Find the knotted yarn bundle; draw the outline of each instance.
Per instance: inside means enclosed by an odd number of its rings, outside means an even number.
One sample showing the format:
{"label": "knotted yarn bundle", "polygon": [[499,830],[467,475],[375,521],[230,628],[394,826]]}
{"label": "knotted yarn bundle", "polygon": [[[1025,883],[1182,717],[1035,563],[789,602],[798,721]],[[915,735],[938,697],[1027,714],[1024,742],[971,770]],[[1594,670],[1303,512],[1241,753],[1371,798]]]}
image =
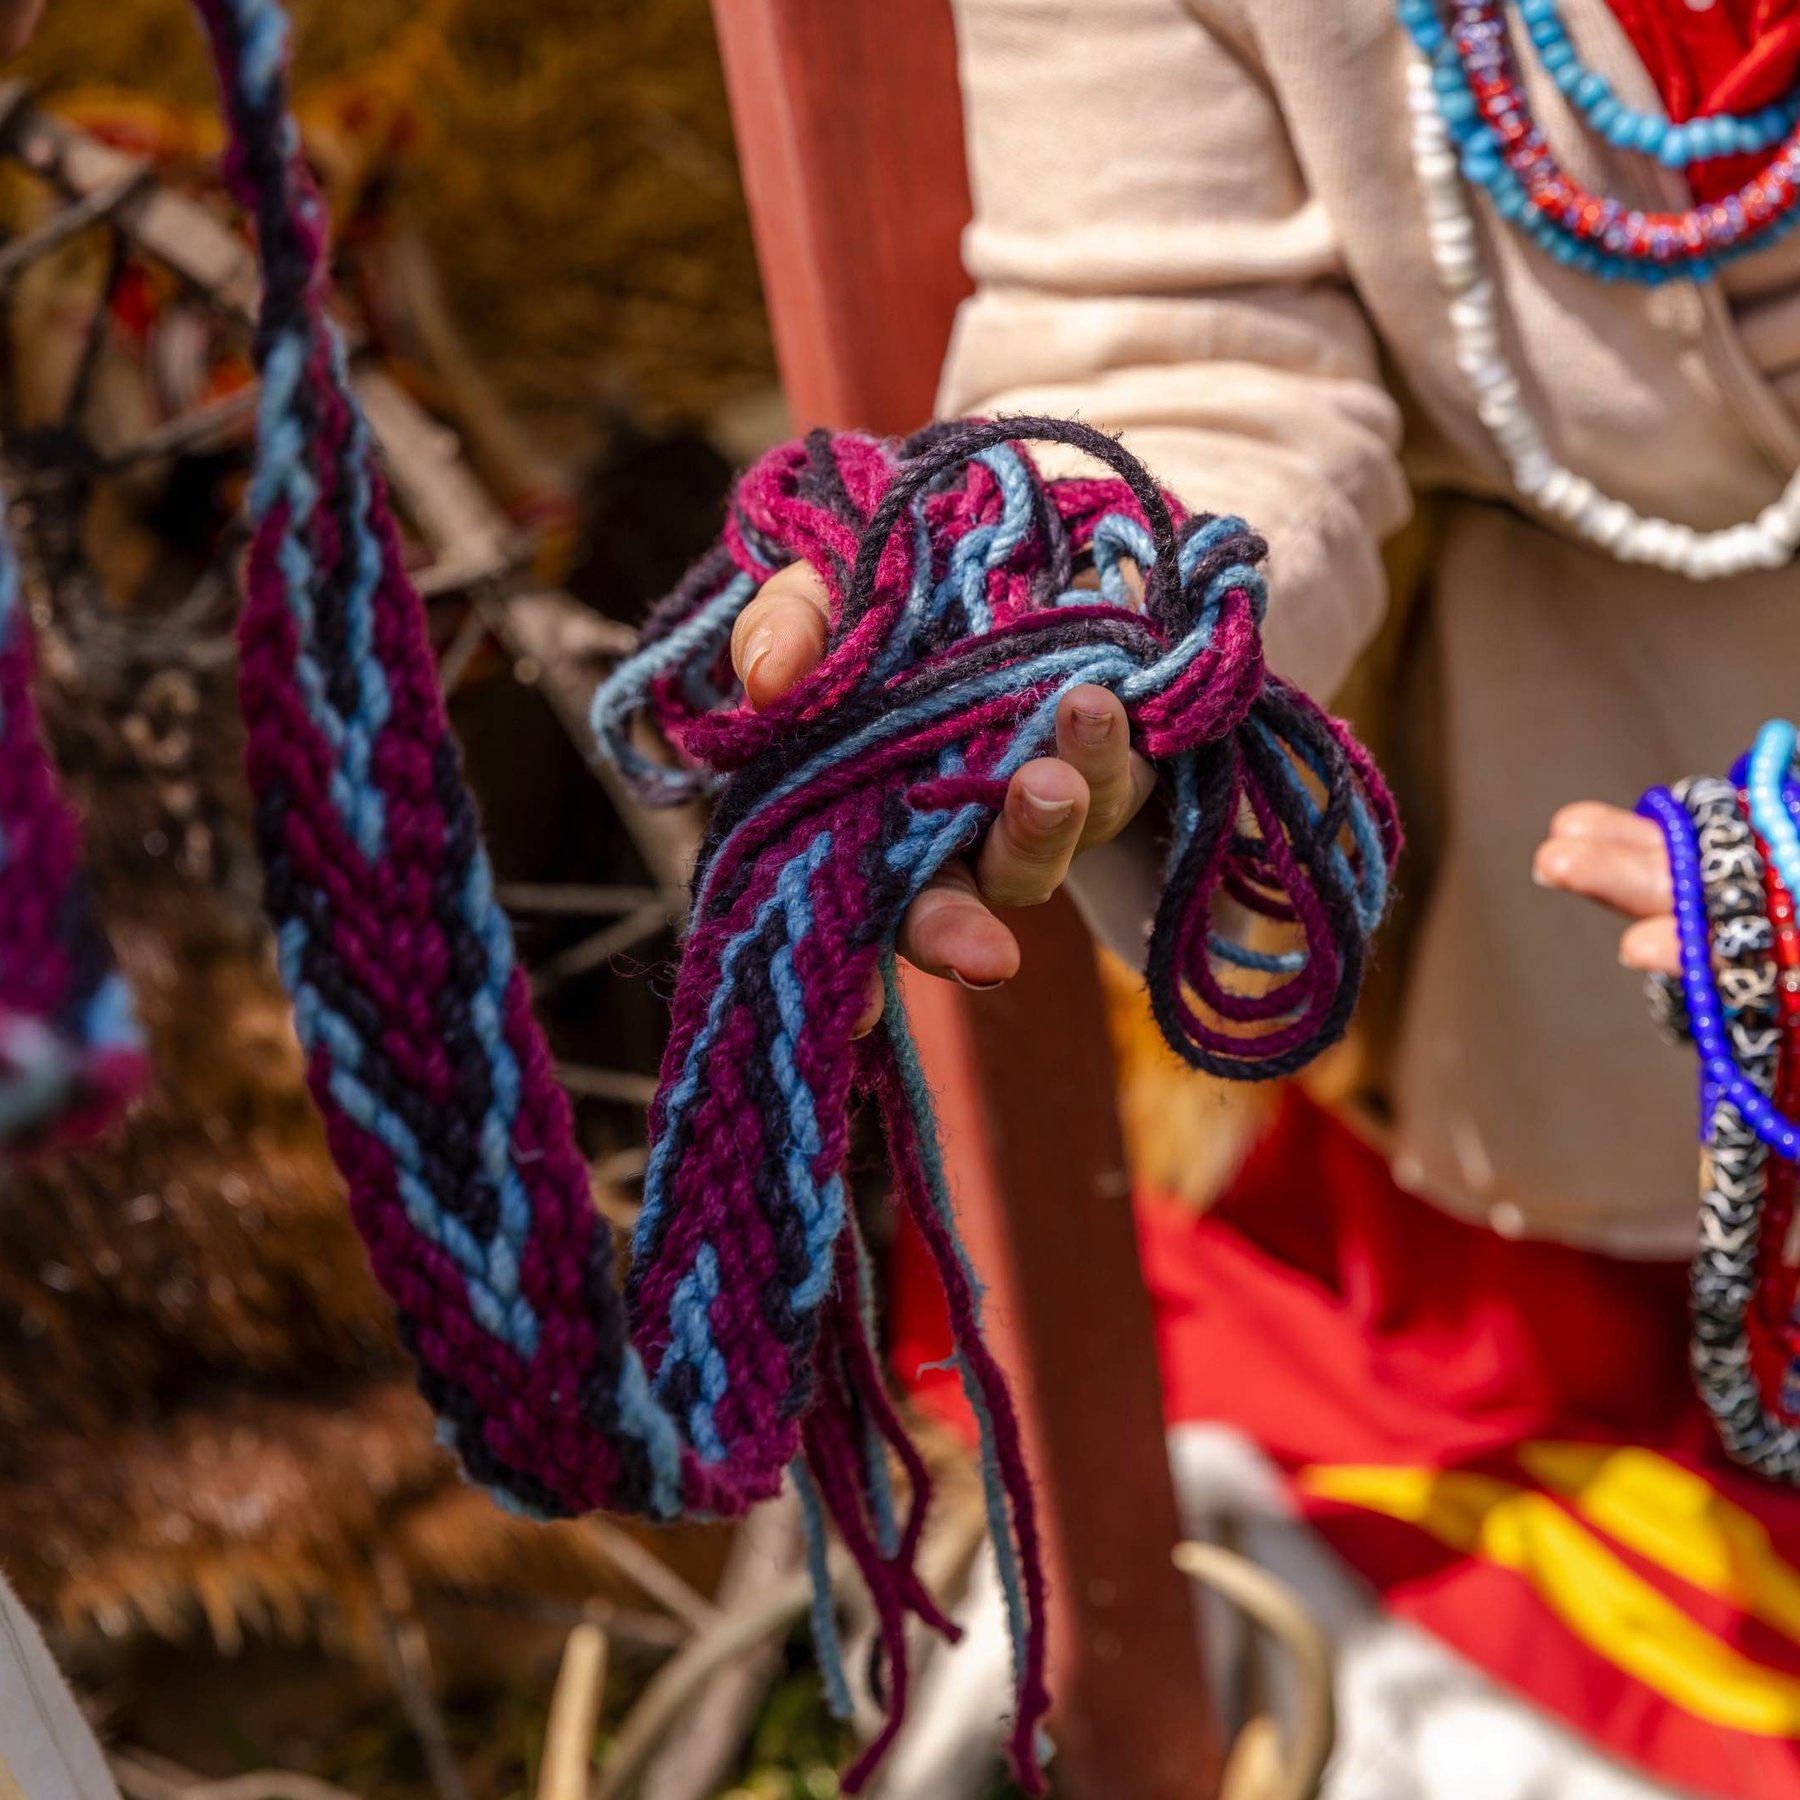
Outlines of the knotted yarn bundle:
{"label": "knotted yarn bundle", "polygon": [[[1012,1753],[1023,1774],[1042,1697],[1042,1584],[1031,1495],[1007,1392],[981,1341],[978,1291],[960,1251],[925,1088],[894,980],[893,948],[904,910],[949,859],[971,848],[1000,811],[1010,775],[1054,746],[1058,704],[1078,684],[1104,685],[1125,703],[1134,742],[1164,775],[1172,823],[1164,887],[1145,971],[1156,1016],[1171,1044],[1197,1068],[1238,1080],[1296,1070],[1344,1032],[1401,841],[1397,815],[1378,773],[1351,734],[1263,666],[1264,546],[1238,518],[1186,516],[1114,440],[1077,423],[1017,418],[936,426],[905,445],[821,432],[769,454],[737,486],[722,541],[651,618],[641,647],[595,697],[600,742],[651,801],[713,795],[712,826],[699,858],[628,1291],[652,1387],[712,1467],[766,1467],[798,1443],[839,1528],[880,1598],[893,1540],[879,1457],[854,1481],[860,1444],[893,1439],[857,1314],[868,1298],[842,1174],[848,1104],[860,1086],[885,1121],[896,1195],[921,1230],[946,1292],[962,1377],[982,1434],[994,1539],[1010,1604],[1020,1688]],[[729,665],[733,623],[764,580],[798,558],[822,574],[833,618],[824,660],[791,693],[759,714],[748,709]],[[1111,466],[1116,478],[1045,480],[1023,441],[1066,443]],[[1282,951],[1220,935],[1213,918],[1222,897],[1300,940]],[[673,769],[636,746],[632,724],[647,711],[687,759]],[[877,971],[887,995],[883,1025],[859,1044],[851,1036]],[[1142,606],[1134,604],[1126,567],[1143,572]],[[895,1636],[908,1593],[887,1599]]]}
{"label": "knotted yarn bundle", "polygon": [[[1085,682],[1111,688],[1126,706],[1134,745],[1165,774],[1172,822],[1163,889],[1147,953],[1147,991],[1168,1042],[1192,1065],[1226,1079],[1260,1079],[1294,1072],[1342,1036],[1357,996],[1368,938],[1381,918],[1401,838],[1397,814],[1373,762],[1347,729],[1264,668],[1265,546],[1239,518],[1188,515],[1113,438],[1076,422],[1020,417],[936,425],[904,445],[824,431],[770,453],[739,482],[722,541],[649,620],[642,649],[599,692],[593,716],[602,747],[652,802],[717,792],[711,838],[701,857],[687,967],[704,967],[713,921],[756,885],[750,870],[788,861],[827,802],[848,812],[824,857],[854,860],[872,830],[882,871],[855,909],[890,948],[896,913],[997,815],[1011,773],[1054,747],[1054,715],[1064,693]],[[801,558],[823,574],[834,608],[830,644],[820,667],[776,706],[751,714],[731,678],[728,641],[737,615],[765,578]],[[1219,934],[1213,920],[1220,900],[1298,931],[1299,947],[1277,952]],[[1067,445],[1114,469],[1116,479],[1044,479],[1024,446],[1031,440]],[[629,725],[643,709],[688,756],[689,767],[669,770],[635,747]],[[1276,978],[1249,991],[1228,984],[1231,969]],[[1143,572],[1142,605],[1129,588],[1129,568]]]}
{"label": "knotted yarn bundle", "polygon": [[[1045,1710],[1043,1558],[1017,1421],[980,1327],[980,1290],[959,1243],[921,1065],[907,1032],[893,949],[905,907],[997,815],[1010,774],[1052,746],[1059,699],[1089,681],[1117,693],[1167,792],[1170,853],[1146,974],[1162,1029],[1190,1063],[1234,1080],[1291,1072],[1343,1034],[1399,846],[1398,820],[1379,775],[1349,733],[1263,667],[1261,543],[1239,519],[1187,516],[1114,441],[1082,426],[1035,419],[936,427],[904,445],[820,433],[765,458],[738,486],[723,538],[664,605],[594,703],[601,742],[651,799],[714,796],[674,998],[630,1277],[624,1290],[495,890],[373,444],[327,314],[327,223],[286,104],[287,22],[277,0],[196,0],[215,50],[229,127],[226,178],[254,218],[266,282],[255,348],[261,382],[239,675],[266,900],[314,1095],[376,1275],[390,1296],[446,1443],[502,1502],[539,1517],[608,1509],[657,1519],[739,1515],[792,1479],[803,1502],[820,1590],[814,1630],[833,1702],[847,1710],[823,1548],[828,1519],[863,1577],[878,1621],[887,1722],[845,1780],[854,1789],[889,1743],[906,1708],[908,1617],[950,1631],[915,1568],[931,1483],[880,1374],[872,1272],[845,1185],[851,1106],[866,1095],[887,1131],[894,1198],[918,1225],[946,1292],[963,1380],[981,1430],[989,1518],[1015,1640],[1018,1691],[1011,1750],[1020,1781],[1040,1791],[1036,1733]],[[821,666],[776,707],[752,713],[729,668],[731,625],[765,576],[799,557],[819,567],[834,597],[831,641]],[[1111,477],[1047,480],[1019,441],[1049,437],[1090,452]],[[686,760],[671,766],[634,743],[634,719],[650,713]],[[876,1032],[853,1035],[875,977],[888,1001]],[[1250,942],[1216,929],[1229,909],[1258,924]]]}
{"label": "knotted yarn bundle", "polygon": [[81,869],[79,827],[56,783],[42,741],[32,686],[32,644],[17,562],[4,518],[0,518],[0,1162],[50,1143],[78,1140],[107,1125],[140,1087],[147,1070],[143,1039],[132,1010],[130,996],[93,914]]}

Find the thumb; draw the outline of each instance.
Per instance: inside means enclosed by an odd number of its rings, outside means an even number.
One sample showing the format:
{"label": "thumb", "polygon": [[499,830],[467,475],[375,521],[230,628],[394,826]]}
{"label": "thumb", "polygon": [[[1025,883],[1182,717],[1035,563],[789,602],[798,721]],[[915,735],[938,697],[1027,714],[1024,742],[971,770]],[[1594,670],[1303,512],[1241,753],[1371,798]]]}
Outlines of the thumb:
{"label": "thumb", "polygon": [[791,564],[770,578],[739,614],[732,633],[732,664],[752,706],[760,711],[785,695],[818,665],[824,654],[829,632],[830,598],[824,581],[812,564],[802,561]]}

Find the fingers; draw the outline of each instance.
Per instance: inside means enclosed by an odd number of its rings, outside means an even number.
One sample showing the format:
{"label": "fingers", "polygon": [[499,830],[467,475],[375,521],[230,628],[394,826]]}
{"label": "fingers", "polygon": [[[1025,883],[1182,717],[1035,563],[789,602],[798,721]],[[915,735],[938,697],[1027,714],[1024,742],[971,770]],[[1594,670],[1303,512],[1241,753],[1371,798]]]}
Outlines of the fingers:
{"label": "fingers", "polygon": [[810,564],[797,561],[772,576],[744,608],[733,627],[731,649],[733,666],[753,708],[761,710],[783,696],[816,667],[826,651],[831,603],[823,580]]}
{"label": "fingers", "polygon": [[[959,859],[948,864],[915,899],[903,919],[897,945],[900,955],[921,971],[981,991],[1000,986],[1019,972],[1020,951],[1012,932],[994,915],[977,890],[973,870]],[[853,1029],[853,1037],[863,1037],[879,1023],[885,1009],[882,981],[877,974],[871,981],[863,1009]]]}
{"label": "fingers", "polygon": [[856,1039],[866,1036],[879,1022],[885,1009],[885,996],[884,985],[880,971],[876,970],[871,976],[866,991],[863,1007],[852,1029],[851,1036]]}
{"label": "fingers", "polygon": [[1600,802],[1579,802],[1563,807],[1551,820],[1549,840],[1593,840],[1637,845],[1661,850],[1663,843],[1661,831],[1654,822],[1626,809]]}
{"label": "fingers", "polygon": [[1678,975],[1681,968],[1678,937],[1672,914],[1637,921],[1623,933],[1620,940],[1619,959],[1624,967],[1646,973]]}
{"label": "fingers", "polygon": [[1612,837],[1554,836],[1538,849],[1533,866],[1534,879],[1541,885],[1582,896],[1639,920],[1672,912],[1672,891],[1666,854],[1659,833],[1652,826],[1650,842],[1639,841],[1636,835]]}
{"label": "fingers", "polygon": [[974,869],[981,896],[994,906],[1021,907],[1042,904],[1063,881],[1085,830],[1090,801],[1088,785],[1078,769],[1052,756],[1026,763],[1011,779],[1003,808],[981,846]]}
{"label": "fingers", "polygon": [[[973,989],[990,988],[1014,977],[1021,961],[1017,940],[990,908],[1040,905],[1060,886],[1079,847],[1115,834],[1140,806],[1154,782],[1149,766],[1129,751],[1128,726],[1118,701],[1104,690],[1089,687],[1072,691],[1058,713],[1058,755],[1029,762],[1012,777],[1002,810],[971,864],[960,860],[946,866],[910,906],[897,945],[903,957],[927,973],[954,979]],[[1104,812],[1096,823],[1096,800]]]}
{"label": "fingers", "polygon": [[1020,965],[1020,949],[1011,931],[990,911],[976,885],[975,875],[968,864],[959,860],[948,864],[909,907],[902,925],[897,948],[907,960],[925,972],[958,981],[975,990],[990,988],[1014,977]]}
{"label": "fingers", "polygon": [[1076,848],[1085,849],[1115,838],[1145,802],[1155,785],[1155,775],[1148,762],[1129,748],[1129,725],[1122,702],[1106,689],[1089,684],[1071,690],[1059,707],[1056,726],[1057,756],[1083,776],[1089,795],[1086,821]]}
{"label": "fingers", "polygon": [[1536,853],[1532,872],[1539,884],[1582,896],[1624,914],[1634,921],[1621,935],[1618,958],[1625,967],[1647,973],[1679,974],[1680,961],[1666,851],[1660,829],[1651,821],[1617,807],[1595,802],[1580,802],[1561,809],[1552,821],[1549,836]]}

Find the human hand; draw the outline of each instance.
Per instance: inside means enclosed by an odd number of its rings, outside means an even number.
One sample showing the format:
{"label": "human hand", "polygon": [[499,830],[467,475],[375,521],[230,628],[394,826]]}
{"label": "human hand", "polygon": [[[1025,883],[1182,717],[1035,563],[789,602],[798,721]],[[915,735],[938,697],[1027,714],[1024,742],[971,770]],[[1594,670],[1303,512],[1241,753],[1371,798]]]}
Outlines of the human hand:
{"label": "human hand", "polygon": [[1534,855],[1533,876],[1540,885],[1583,896],[1606,906],[1630,921],[1620,937],[1619,958],[1623,966],[1648,973],[1679,975],[1680,964],[1667,855],[1662,833],[1654,823],[1624,809],[1597,802],[1581,802],[1562,808],[1552,820],[1548,836]]}
{"label": "human hand", "polygon": [[[1021,960],[1017,940],[994,909],[1040,905],[1062,884],[1075,854],[1116,837],[1136,815],[1156,784],[1150,764],[1130,748],[1128,722],[1121,702],[1105,688],[1084,684],[1064,696],[1056,717],[1056,754],[1028,762],[1011,777],[1002,813],[970,856],[948,863],[908,908],[899,936],[899,951],[913,966],[979,991],[996,987],[1017,973]],[[752,706],[760,711],[789,692],[820,663],[827,644],[830,602],[825,584],[812,565],[800,561],[776,573],[744,608],[732,633],[732,662]],[[880,983],[873,986],[857,1032],[871,1030],[882,1014]]]}
{"label": "human hand", "polygon": [[0,59],[8,59],[19,54],[30,40],[43,11],[44,0],[0,0]]}

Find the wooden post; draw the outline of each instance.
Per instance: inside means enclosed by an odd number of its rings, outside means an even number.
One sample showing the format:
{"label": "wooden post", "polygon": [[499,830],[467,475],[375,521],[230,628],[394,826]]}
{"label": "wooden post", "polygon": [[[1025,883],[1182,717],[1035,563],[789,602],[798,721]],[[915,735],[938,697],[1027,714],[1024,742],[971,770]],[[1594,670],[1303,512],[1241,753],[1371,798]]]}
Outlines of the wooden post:
{"label": "wooden post", "polygon": [[[1189,1593],[1169,1559],[1179,1531],[1166,1452],[1150,1310],[1139,1271],[1114,1100],[1114,1075],[1091,945],[1066,901],[1016,916],[1025,971],[1002,991],[981,998],[924,978],[908,983],[916,1028],[941,1106],[952,1186],[974,1260],[989,1289],[990,1332],[1021,1406],[1051,1557],[1051,1668],[1059,1791],[1077,1800],[1201,1800],[1217,1791],[1217,1752]],[[955,306],[967,291],[958,242],[970,210],[952,25],[947,0],[713,0],[777,356],[795,423],[905,432],[927,421]]]}

